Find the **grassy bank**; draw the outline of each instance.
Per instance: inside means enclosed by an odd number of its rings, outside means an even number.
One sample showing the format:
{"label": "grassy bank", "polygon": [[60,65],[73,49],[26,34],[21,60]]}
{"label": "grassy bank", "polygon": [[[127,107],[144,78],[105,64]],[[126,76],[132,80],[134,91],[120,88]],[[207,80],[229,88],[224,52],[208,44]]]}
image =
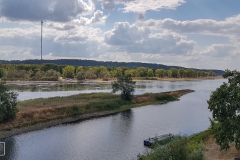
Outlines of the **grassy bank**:
{"label": "grassy bank", "polygon": [[[17,106],[19,110],[15,120],[7,123],[0,124],[0,138],[2,138],[12,134],[3,134],[4,131],[9,131],[10,133],[13,129],[27,127],[41,123],[45,123],[54,120],[59,120],[70,117],[69,121],[87,118],[94,116],[94,117],[115,113],[133,108],[150,104],[163,104],[168,102],[177,100],[181,96],[188,93],[193,92],[193,90],[180,90],[176,91],[159,93],[149,93],[141,95],[136,95],[131,102],[121,100],[119,95],[116,95],[108,93],[99,93],[81,94],[64,97],[42,98],[30,100],[19,102]],[[59,121],[59,123],[53,123],[55,125],[63,122]],[[75,118],[80,116],[82,118]],[[89,116],[83,116],[87,114]]]}
{"label": "grassy bank", "polygon": [[[230,149],[228,150],[220,150],[220,146],[217,144],[215,139],[212,134],[210,129],[201,132],[187,137],[184,136],[182,137],[177,136],[171,144],[167,147],[157,146],[150,151],[147,152],[142,155],[139,155],[139,160],[164,160],[175,159],[182,160],[180,159],[187,160],[232,160],[237,157],[240,157],[240,151],[237,150],[234,143],[230,143]],[[185,157],[180,157],[183,156]]]}
{"label": "grassy bank", "polygon": [[206,159],[205,154],[205,148],[204,143],[211,137],[211,133],[210,129],[205,131],[201,132],[188,137],[185,136],[175,135],[173,139],[172,139],[167,143],[168,144],[163,146],[158,144],[153,147],[151,151],[146,152],[145,154],[138,157],[139,160],[167,160],[171,159],[182,160],[204,160]]}

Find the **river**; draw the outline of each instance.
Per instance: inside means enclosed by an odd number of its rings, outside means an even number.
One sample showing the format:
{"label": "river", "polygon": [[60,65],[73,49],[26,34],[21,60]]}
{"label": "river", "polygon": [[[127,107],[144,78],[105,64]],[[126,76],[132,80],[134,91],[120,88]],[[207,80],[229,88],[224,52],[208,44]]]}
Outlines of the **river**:
{"label": "river", "polygon": [[[143,140],[154,136],[169,133],[186,135],[190,135],[207,129],[210,125],[209,120],[211,114],[207,108],[207,101],[212,91],[213,91],[223,83],[223,79],[214,80],[171,82],[164,81],[144,82],[138,82],[135,94],[140,94],[148,92],[157,92],[184,89],[192,89],[196,91],[183,96],[177,101],[162,105],[150,105],[132,109],[124,112],[109,116],[87,120],[79,122],[56,126],[15,136],[1,140],[5,142],[6,146],[6,155],[0,158],[8,160],[16,159],[17,160],[107,160],[128,160],[137,159],[137,154],[142,154],[149,149],[143,146]],[[43,97],[70,95],[79,93],[100,92],[111,92],[111,87],[110,83],[95,83],[73,84],[68,84],[68,87],[57,83],[31,84],[28,83],[24,84],[9,84],[10,89],[19,92],[19,100]],[[35,90],[28,86],[35,85]]]}

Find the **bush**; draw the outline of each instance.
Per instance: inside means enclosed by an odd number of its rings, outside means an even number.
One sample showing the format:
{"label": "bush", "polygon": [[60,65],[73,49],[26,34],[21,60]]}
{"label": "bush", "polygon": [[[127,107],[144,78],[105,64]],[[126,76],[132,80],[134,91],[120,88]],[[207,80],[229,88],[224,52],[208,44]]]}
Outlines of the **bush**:
{"label": "bush", "polygon": [[204,148],[202,144],[199,144],[197,145],[193,148],[189,148],[188,144],[188,140],[187,137],[181,136],[175,136],[171,142],[163,146],[158,146],[154,148],[153,149],[152,151],[147,153],[146,155],[138,156],[138,159],[141,160],[204,160]]}
{"label": "bush", "polygon": [[16,115],[16,114],[18,110],[16,104],[17,106],[17,95],[19,95],[15,92],[10,92],[8,91],[6,86],[4,82],[1,82],[0,85],[0,123],[8,121],[15,119]]}
{"label": "bush", "polygon": [[157,94],[159,95],[155,95],[155,99],[159,101],[173,101],[177,99],[177,98],[171,95],[165,94]]}

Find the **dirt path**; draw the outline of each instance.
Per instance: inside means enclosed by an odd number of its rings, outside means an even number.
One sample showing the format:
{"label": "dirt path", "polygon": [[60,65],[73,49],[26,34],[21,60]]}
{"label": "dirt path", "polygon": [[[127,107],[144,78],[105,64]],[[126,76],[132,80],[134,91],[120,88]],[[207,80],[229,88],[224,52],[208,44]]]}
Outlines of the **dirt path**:
{"label": "dirt path", "polygon": [[206,150],[205,154],[206,160],[234,160],[234,158],[239,158],[240,156],[240,151],[237,151],[235,148],[234,144],[229,145],[231,146],[229,150],[225,151],[226,150],[220,151],[220,146],[215,143],[215,139],[213,138],[211,138],[209,139],[205,142]]}

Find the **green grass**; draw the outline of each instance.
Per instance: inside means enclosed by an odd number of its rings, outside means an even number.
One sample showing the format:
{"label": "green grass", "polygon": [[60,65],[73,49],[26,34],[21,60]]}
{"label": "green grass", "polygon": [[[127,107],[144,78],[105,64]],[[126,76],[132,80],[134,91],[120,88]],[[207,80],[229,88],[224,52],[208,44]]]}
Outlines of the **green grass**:
{"label": "green grass", "polygon": [[46,98],[42,98],[27,100],[19,102],[17,106],[19,110],[24,110],[28,109],[52,107],[61,106],[65,105],[82,103],[92,101],[96,101],[110,99],[116,99],[120,96],[107,93],[92,93],[88,94],[81,94],[64,97],[56,97]]}
{"label": "green grass", "polygon": [[200,143],[202,143],[209,139],[210,138],[212,134],[210,129],[208,129],[206,130],[196,134],[194,134],[188,137],[188,142],[190,147],[196,145]]}

